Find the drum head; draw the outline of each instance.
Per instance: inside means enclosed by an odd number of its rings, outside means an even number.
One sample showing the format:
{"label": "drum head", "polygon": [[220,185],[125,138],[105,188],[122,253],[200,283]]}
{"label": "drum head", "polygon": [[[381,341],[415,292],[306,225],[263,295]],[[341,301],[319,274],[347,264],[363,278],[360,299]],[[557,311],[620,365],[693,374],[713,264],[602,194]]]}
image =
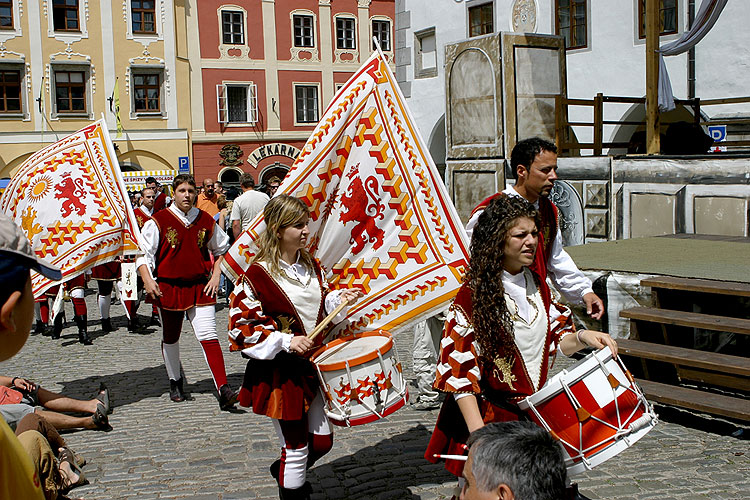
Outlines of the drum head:
{"label": "drum head", "polygon": [[315,363],[322,367],[329,364],[339,363],[359,358],[373,352],[380,350],[390,341],[390,337],[383,335],[369,335],[352,339],[326,349],[318,356],[314,360]]}

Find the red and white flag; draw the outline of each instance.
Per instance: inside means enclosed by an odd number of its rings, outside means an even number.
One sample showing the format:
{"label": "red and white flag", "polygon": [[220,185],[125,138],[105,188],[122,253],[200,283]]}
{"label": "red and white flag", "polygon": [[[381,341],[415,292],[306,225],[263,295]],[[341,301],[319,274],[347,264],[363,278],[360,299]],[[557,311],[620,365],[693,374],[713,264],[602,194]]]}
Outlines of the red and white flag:
{"label": "red and white flag", "polygon": [[[425,144],[418,131],[390,68],[376,52],[337,93],[278,190],[302,199],[310,208],[310,250],[320,261],[333,288],[360,288],[367,294],[350,309],[346,321],[338,328],[345,333],[381,328],[391,330],[416,322],[444,308],[457,292],[469,260],[468,243],[463,227]],[[255,251],[254,242],[266,226],[260,214],[239,238],[225,256],[224,271],[235,278],[246,270]]]}
{"label": "red and white flag", "polygon": [[[34,153],[20,166],[0,199],[0,209],[21,226],[38,256],[61,268],[64,282],[96,265],[112,261],[118,256],[137,252],[139,232],[120,171],[115,151],[109,136],[105,121],[102,119],[71,135]],[[36,298],[56,283],[32,271],[32,288]]]}

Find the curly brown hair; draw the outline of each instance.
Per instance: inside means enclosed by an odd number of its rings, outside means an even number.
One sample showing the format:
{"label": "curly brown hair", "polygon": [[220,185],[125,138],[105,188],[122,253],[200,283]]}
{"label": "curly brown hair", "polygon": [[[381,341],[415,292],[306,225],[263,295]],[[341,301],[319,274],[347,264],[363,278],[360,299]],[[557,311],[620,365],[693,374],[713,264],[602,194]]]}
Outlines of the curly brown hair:
{"label": "curly brown hair", "polygon": [[513,320],[504,299],[504,289],[502,281],[504,250],[510,231],[521,218],[533,219],[538,229],[541,224],[539,212],[531,204],[521,197],[502,195],[493,199],[479,218],[472,235],[470,264],[466,279],[471,291],[472,305],[472,323],[483,357],[492,360],[504,348],[511,347],[514,342]]}

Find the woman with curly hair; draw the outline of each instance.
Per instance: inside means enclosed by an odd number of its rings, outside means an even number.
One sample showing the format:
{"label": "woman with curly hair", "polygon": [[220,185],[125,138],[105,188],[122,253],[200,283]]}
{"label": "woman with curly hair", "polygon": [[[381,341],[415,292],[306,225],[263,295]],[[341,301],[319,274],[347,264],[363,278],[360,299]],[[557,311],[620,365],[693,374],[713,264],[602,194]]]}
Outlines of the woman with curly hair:
{"label": "woman with curly hair", "polygon": [[[332,429],[324,410],[315,368],[307,357],[323,341],[321,336],[315,341],[306,337],[323,318],[327,311],[331,311],[344,301],[350,302],[362,296],[362,292],[354,289],[329,291],[319,263],[306,249],[308,241],[308,207],[300,200],[288,195],[280,195],[273,198],[264,209],[266,228],[257,241],[259,249],[248,269],[238,281],[230,300],[230,316],[229,331],[231,350],[240,350],[249,360],[239,398],[241,406],[252,407],[253,412],[270,417],[280,439],[282,457],[271,465],[270,472],[277,481],[281,499],[308,499],[311,489],[306,480],[306,469],[330,450],[333,442]],[[344,316],[342,312],[334,321]]]}
{"label": "woman with curly hair", "polygon": [[[575,331],[568,308],[552,302],[548,285],[528,268],[534,261],[538,240],[539,214],[533,206],[520,197],[500,196],[493,200],[479,219],[472,237],[470,266],[464,282],[448,312],[438,362],[435,389],[449,394],[443,405],[426,453],[428,461],[437,462],[434,454],[464,455],[469,434],[491,422],[517,420],[526,418],[516,403],[543,386],[557,349],[567,356],[588,346],[602,348],[607,344],[616,354],[616,344],[607,334],[589,330]],[[448,459],[444,467],[454,474],[461,477],[464,461]]]}

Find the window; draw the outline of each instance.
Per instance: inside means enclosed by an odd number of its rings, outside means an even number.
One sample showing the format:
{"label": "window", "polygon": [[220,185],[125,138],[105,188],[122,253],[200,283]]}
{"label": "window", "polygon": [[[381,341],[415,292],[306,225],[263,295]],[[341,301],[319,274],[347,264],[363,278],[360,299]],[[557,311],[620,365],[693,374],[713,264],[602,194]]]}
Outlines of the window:
{"label": "window", "polygon": [[336,49],[356,49],[355,40],[355,20],[351,18],[342,18],[340,17],[336,19]]}
{"label": "window", "polygon": [[415,33],[415,78],[424,78],[437,76],[437,48],[436,44],[435,27]]}
{"label": "window", "polygon": [[0,73],[0,113],[21,113],[21,72],[16,70],[2,70]]}
{"label": "window", "polygon": [[469,20],[469,36],[472,37],[492,33],[494,32],[493,23],[493,7],[492,3],[488,3],[468,8]]}
{"label": "window", "polygon": [[53,0],[53,23],[55,31],[80,31],[79,20],[79,4],[78,0]]}
{"label": "window", "polygon": [[145,73],[141,74],[137,73],[133,75],[133,109],[135,113],[156,113],[161,112],[160,92],[161,86],[161,78],[159,73]]}
{"label": "window", "polygon": [[0,1],[0,29],[14,29],[13,20],[13,4],[12,0],[8,1]]}
{"label": "window", "polygon": [[57,113],[86,113],[86,74],[82,71],[55,71],[54,75],[55,81],[55,100]]}
{"label": "window", "polygon": [[294,47],[314,47],[314,35],[313,30],[314,24],[314,20],[313,16],[305,15],[293,15],[294,37]]}
{"label": "window", "polygon": [[296,120],[297,123],[316,123],[318,120],[318,87],[313,85],[297,85],[295,86]]}
{"label": "window", "polygon": [[586,0],[557,0],[556,32],[565,38],[565,46],[569,49],[582,48],[587,46],[587,9]]}
{"label": "window", "polygon": [[224,44],[239,45],[244,45],[244,19],[243,12],[237,11],[222,11],[222,41]]}
{"label": "window", "polygon": [[218,107],[218,114],[220,123],[225,124],[241,124],[256,123],[258,120],[257,101],[257,89],[255,84],[251,83],[228,83],[217,85]]}
{"label": "window", "polygon": [[[677,16],[678,12],[677,5],[677,0],[660,0],[659,11],[660,35],[673,34],[677,32]],[[646,38],[645,25],[645,0],[639,0],[639,38]]]}
{"label": "window", "polygon": [[[390,33],[391,29],[391,25],[390,21],[382,20],[372,20],[372,34],[374,38],[376,38],[382,51],[391,51],[391,37]],[[376,49],[375,43],[373,43],[373,50]]]}
{"label": "window", "polygon": [[132,33],[149,34],[156,34],[155,13],[155,0],[132,0],[131,5]]}

